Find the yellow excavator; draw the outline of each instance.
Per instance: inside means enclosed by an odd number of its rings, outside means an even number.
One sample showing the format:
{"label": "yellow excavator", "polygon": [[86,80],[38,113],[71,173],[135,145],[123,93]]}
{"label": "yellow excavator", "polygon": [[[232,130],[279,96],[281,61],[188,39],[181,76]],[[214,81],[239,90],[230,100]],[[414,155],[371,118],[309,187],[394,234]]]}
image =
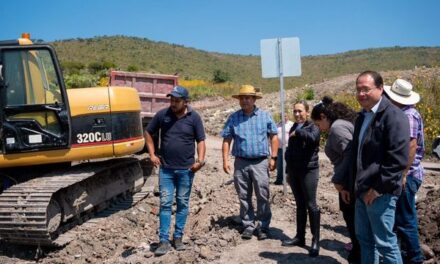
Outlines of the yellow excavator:
{"label": "yellow excavator", "polygon": [[139,191],[144,182],[143,174],[139,159],[131,157],[121,157],[141,151],[145,145],[140,114],[141,108],[139,97],[135,89],[127,87],[100,87],[76,89],[66,89],[56,54],[52,46],[48,44],[33,44],[28,34],[23,34],[21,38],[14,40],[0,41],[0,204],[0,239],[10,243],[31,245],[50,246],[61,245],[66,242],[56,240],[64,233],[92,212],[104,208],[116,197]]}

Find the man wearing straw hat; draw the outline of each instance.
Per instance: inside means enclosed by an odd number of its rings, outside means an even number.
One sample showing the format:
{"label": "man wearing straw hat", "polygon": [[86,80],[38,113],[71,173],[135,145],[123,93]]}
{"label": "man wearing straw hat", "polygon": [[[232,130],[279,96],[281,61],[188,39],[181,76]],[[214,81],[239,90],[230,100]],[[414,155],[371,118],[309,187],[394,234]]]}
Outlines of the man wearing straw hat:
{"label": "man wearing straw hat", "polygon": [[396,209],[395,226],[397,234],[401,241],[401,249],[402,257],[409,263],[423,263],[424,259],[419,242],[417,216],[417,212],[415,202],[415,196],[423,180],[423,168],[421,163],[424,153],[424,146],[423,121],[421,116],[414,106],[414,105],[420,101],[420,97],[418,93],[414,92],[412,84],[405,80],[401,79],[397,79],[391,86],[384,86],[384,90],[387,96],[391,99],[392,103],[401,109],[408,118],[410,130],[410,139],[409,158],[407,166],[403,173],[403,188],[402,193],[399,198],[396,205]]}
{"label": "man wearing straw hat", "polygon": [[[242,239],[251,239],[255,230],[259,241],[268,238],[269,234],[269,227],[271,219],[271,213],[269,201],[269,168],[272,172],[276,166],[277,157],[278,144],[277,127],[271,116],[268,112],[262,110],[255,105],[256,100],[262,98],[261,93],[251,85],[242,85],[238,94],[231,97],[238,99],[241,109],[230,115],[226,122],[221,135],[224,139],[222,148],[223,156],[223,168],[226,173],[230,174],[231,170],[229,159],[229,154],[231,142],[234,141],[232,148],[232,155],[235,156],[234,169],[234,183],[238,196],[240,204],[240,215],[243,226]],[[254,189],[257,200],[257,210],[256,217],[252,204],[252,193]]]}

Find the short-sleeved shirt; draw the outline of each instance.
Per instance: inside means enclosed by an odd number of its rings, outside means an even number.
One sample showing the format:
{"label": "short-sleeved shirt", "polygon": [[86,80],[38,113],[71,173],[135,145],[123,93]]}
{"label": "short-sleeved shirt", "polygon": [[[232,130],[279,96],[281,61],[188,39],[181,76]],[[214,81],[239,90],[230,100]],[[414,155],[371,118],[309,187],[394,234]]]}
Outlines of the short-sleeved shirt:
{"label": "short-sleeved shirt", "polygon": [[[292,121],[288,120],[284,125],[285,129],[285,139],[284,146],[288,147],[287,146],[287,145],[289,137],[289,132],[294,123]],[[280,150],[283,146],[282,133],[282,122],[279,122],[277,125],[277,134],[279,142],[279,148]]]}
{"label": "short-sleeved shirt", "polygon": [[160,130],[160,152],[162,167],[169,169],[188,169],[194,164],[195,146],[195,142],[199,142],[205,140],[206,136],[205,135],[203,123],[198,113],[194,111],[191,107],[187,106],[187,113],[179,119],[175,115],[170,108],[163,109],[156,113],[152,120],[147,127],[147,133],[154,134]]}
{"label": "short-sleeved shirt", "polygon": [[221,133],[222,138],[233,139],[232,155],[237,157],[248,158],[255,158],[266,157],[270,155],[268,136],[271,134],[276,135],[277,133],[277,127],[270,114],[256,107],[250,115],[246,115],[242,110],[237,111],[229,116]]}
{"label": "short-sleeved shirt", "polygon": [[423,168],[421,162],[424,155],[424,148],[425,150],[424,141],[424,127],[422,118],[417,110],[412,106],[405,106],[402,110],[408,118],[409,122],[410,130],[410,139],[416,139],[417,145],[416,149],[415,158],[409,170],[407,175],[413,177],[422,181],[423,179]]}

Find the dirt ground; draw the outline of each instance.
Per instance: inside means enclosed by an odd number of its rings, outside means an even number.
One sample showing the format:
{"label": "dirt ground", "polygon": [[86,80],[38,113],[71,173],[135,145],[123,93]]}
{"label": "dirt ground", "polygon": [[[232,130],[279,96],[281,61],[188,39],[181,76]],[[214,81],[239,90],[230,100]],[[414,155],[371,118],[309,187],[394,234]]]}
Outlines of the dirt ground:
{"label": "dirt ground", "polygon": [[[308,245],[304,248],[286,248],[281,246],[281,240],[291,237],[295,234],[295,216],[296,205],[289,187],[285,196],[283,186],[271,185],[271,206],[273,215],[271,226],[271,239],[258,241],[256,237],[246,241],[240,238],[239,205],[233,184],[231,184],[232,175],[225,174],[222,169],[221,139],[217,136],[227,116],[238,108],[237,101],[218,98],[193,103],[203,117],[207,131],[210,135],[207,140],[207,165],[196,175],[191,196],[190,212],[183,240],[188,250],[178,252],[173,250],[161,257],[154,257],[152,252],[157,245],[158,239],[158,226],[159,198],[152,193],[134,207],[126,209],[116,208],[107,217],[97,217],[90,222],[74,228],[75,238],[72,242],[63,248],[53,249],[8,245],[0,240],[0,263],[226,263],[346,263],[347,254],[343,245],[349,241],[339,209],[337,194],[330,182],[332,167],[325,155],[320,155],[320,178],[318,190],[318,203],[322,210],[321,231],[321,247],[320,256],[316,258],[308,258]],[[440,254],[440,171],[434,168],[426,171],[426,178],[417,196],[421,240],[433,249],[437,257],[426,263],[436,263]],[[318,96],[337,91],[338,87],[350,87],[354,82],[355,74],[332,79],[314,86]],[[278,94],[265,95],[257,104],[268,110],[274,111],[278,106]],[[300,90],[287,92],[287,100],[294,98]],[[306,244],[310,245],[311,236],[309,231],[306,236]],[[148,182],[157,182],[157,176],[152,176]],[[276,174],[272,173],[272,183]]]}

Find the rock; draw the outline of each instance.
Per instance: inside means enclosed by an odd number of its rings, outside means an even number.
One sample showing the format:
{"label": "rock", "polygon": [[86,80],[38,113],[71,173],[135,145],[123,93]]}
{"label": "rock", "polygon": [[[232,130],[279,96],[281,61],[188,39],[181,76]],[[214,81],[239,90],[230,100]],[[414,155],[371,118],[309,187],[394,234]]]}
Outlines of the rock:
{"label": "rock", "polygon": [[157,207],[152,207],[150,213],[154,215],[159,215],[159,208]]}
{"label": "rock", "polygon": [[200,257],[204,259],[208,259],[209,260],[213,258],[212,252],[210,248],[206,246],[204,246],[200,248]]}
{"label": "rock", "polygon": [[221,239],[219,241],[219,245],[222,247],[226,247],[228,244],[229,243],[225,240]]}
{"label": "rock", "polygon": [[208,245],[210,245],[217,246],[219,242],[218,238],[213,238],[215,237],[208,239]]}
{"label": "rock", "polygon": [[425,257],[425,260],[428,260],[434,257],[435,255],[431,248],[429,246],[425,244],[421,244],[420,246],[423,253]]}
{"label": "rock", "polygon": [[142,250],[149,251],[150,249],[150,245],[148,243],[144,242],[140,243],[142,244],[139,244],[138,248]]}
{"label": "rock", "polygon": [[222,239],[228,242],[232,241],[234,236],[233,234],[228,232],[229,233],[226,233],[222,235]]}
{"label": "rock", "polygon": [[201,245],[206,244],[206,239],[199,239],[194,241],[195,244],[200,246]]}
{"label": "rock", "polygon": [[147,251],[149,252],[146,252],[142,255],[146,258],[151,258],[153,256],[153,252]]}
{"label": "rock", "polygon": [[194,252],[196,253],[200,253],[201,251],[200,247],[196,246],[194,246]]}

